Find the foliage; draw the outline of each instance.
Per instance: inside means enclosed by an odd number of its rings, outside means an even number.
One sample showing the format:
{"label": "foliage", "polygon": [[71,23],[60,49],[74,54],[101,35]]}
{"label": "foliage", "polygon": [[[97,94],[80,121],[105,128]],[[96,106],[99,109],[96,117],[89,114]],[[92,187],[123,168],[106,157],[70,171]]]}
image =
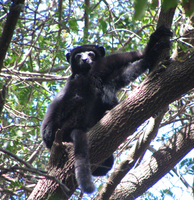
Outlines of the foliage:
{"label": "foliage", "polygon": [[[1,163],[0,172],[0,199],[26,199],[37,182],[39,178],[43,176],[47,166],[49,155],[48,151],[43,147],[40,132],[40,126],[48,105],[56,94],[64,85],[68,76],[70,75],[69,65],[65,59],[65,54],[74,46],[90,43],[96,43],[104,46],[108,54],[118,50],[123,51],[143,49],[148,40],[149,36],[155,28],[157,23],[159,9],[155,0],[151,4],[146,1],[136,1],[136,4],[132,1],[110,0],[112,1],[90,1],[90,9],[86,7],[83,0],[79,1],[62,1],[62,7],[60,7],[56,1],[42,1],[30,0],[26,2],[25,8],[18,21],[17,26],[4,62],[4,66],[0,75],[0,89],[5,85],[8,90],[8,92],[1,117],[0,150],[0,159]],[[193,91],[191,91],[169,106],[169,110],[165,115],[160,128],[161,130],[155,141],[156,146],[162,144],[172,134],[178,130],[186,123],[188,123],[194,112],[193,101]],[[180,4],[174,20],[173,31],[175,33],[174,50],[178,51],[180,60],[182,53],[192,50],[192,42],[186,38],[181,37],[187,31],[187,27],[193,28],[193,18],[188,18],[183,7]],[[185,175],[193,175],[194,162],[193,158],[188,157],[180,162],[180,176]],[[0,12],[0,31],[2,33],[11,2],[2,0]],[[119,98],[122,99],[129,94],[131,89],[135,88],[143,78],[142,76],[119,94]],[[86,8],[89,17],[89,24],[88,35],[84,35],[84,13]],[[171,196],[175,195],[168,187],[161,191],[161,198],[167,194]],[[127,153],[129,140],[125,142],[124,148],[117,150],[117,154]],[[141,197],[141,199],[160,199],[151,194],[154,198],[149,198],[150,191]],[[166,10],[171,6],[176,5],[177,1],[171,1],[171,5],[164,0]],[[26,170],[27,164],[32,164],[32,171]],[[117,160],[118,164],[122,158],[118,156]],[[33,154],[38,150],[34,160]],[[99,182],[104,181],[100,179]]]}

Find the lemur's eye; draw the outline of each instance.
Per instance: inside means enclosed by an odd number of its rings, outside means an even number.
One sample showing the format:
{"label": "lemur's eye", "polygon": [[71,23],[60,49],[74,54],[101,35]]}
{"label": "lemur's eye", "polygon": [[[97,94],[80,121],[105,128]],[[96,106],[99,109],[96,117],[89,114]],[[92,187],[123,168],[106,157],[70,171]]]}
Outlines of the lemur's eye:
{"label": "lemur's eye", "polygon": [[81,59],[81,53],[80,55],[79,53],[75,55],[75,58],[77,61]]}
{"label": "lemur's eye", "polygon": [[95,53],[93,52],[89,52],[89,54],[88,54],[92,59],[95,58]]}

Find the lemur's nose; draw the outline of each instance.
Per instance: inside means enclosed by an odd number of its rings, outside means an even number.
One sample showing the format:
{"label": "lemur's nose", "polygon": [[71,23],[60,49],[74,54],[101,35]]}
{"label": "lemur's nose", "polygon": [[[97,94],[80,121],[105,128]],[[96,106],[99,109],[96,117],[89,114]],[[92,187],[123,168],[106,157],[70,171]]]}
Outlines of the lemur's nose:
{"label": "lemur's nose", "polygon": [[87,58],[81,60],[85,63],[87,62]]}

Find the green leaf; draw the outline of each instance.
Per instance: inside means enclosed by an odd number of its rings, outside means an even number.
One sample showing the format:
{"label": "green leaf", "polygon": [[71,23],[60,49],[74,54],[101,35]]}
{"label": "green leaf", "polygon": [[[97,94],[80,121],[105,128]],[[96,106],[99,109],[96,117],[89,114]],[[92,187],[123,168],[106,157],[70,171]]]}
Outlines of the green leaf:
{"label": "green leaf", "polygon": [[185,11],[185,14],[190,17],[194,12],[194,0],[183,0],[182,4]]}
{"label": "green leaf", "polygon": [[141,19],[141,18],[144,14],[147,4],[147,0],[136,0],[135,3],[134,8],[135,6],[135,9],[134,20],[138,20]]}
{"label": "green leaf", "polygon": [[152,0],[152,3],[150,5],[151,9],[155,9],[158,5],[158,0]]}
{"label": "green leaf", "polygon": [[167,0],[163,0],[163,4],[162,4],[165,11],[166,11],[171,8],[176,7],[178,3],[178,0],[169,0],[171,1]]}
{"label": "green leaf", "polygon": [[106,33],[107,29],[107,24],[102,18],[100,21],[100,24],[102,28],[103,33]]}

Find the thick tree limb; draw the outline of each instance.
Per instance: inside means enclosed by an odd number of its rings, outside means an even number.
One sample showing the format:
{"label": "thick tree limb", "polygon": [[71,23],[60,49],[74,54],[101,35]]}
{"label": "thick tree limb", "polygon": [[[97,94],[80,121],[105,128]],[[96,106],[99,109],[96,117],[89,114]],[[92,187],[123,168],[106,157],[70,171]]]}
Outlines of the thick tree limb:
{"label": "thick tree limb", "polygon": [[173,18],[175,11],[176,7],[171,8],[167,11],[165,12],[162,6],[158,21],[157,26],[157,28],[161,26],[162,25],[163,25],[168,28],[171,29],[171,25],[172,25]]}
{"label": "thick tree limb", "polygon": [[0,38],[0,72],[3,66],[3,61],[7,52],[8,48],[12,38],[16,25],[18,19],[20,15],[20,13],[24,7],[24,0],[14,0],[12,6],[10,8],[10,12],[8,14],[7,18],[2,34]]}
{"label": "thick tree limb", "polygon": [[118,190],[117,188],[110,199],[119,200],[132,200],[136,198],[143,193],[156,182],[173,168],[175,164],[179,161],[193,148],[194,140],[194,123],[192,120],[192,123],[188,124],[177,133],[172,136],[159,150],[155,152],[151,158],[136,168],[130,171],[130,172],[122,181]]}

